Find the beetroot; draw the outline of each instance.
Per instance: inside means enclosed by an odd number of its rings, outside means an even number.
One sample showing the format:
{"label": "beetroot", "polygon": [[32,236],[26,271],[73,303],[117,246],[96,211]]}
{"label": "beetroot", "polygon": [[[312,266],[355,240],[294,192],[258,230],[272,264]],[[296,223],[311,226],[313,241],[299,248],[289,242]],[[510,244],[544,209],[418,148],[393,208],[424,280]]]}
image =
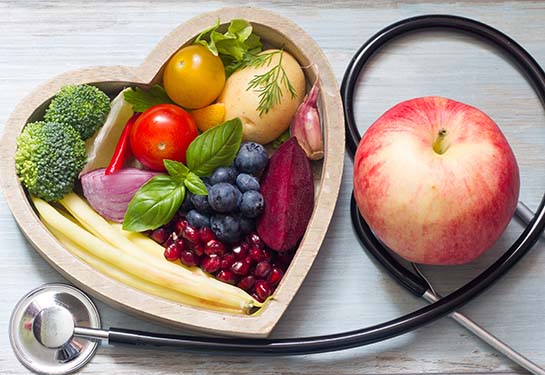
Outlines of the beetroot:
{"label": "beetroot", "polygon": [[275,250],[282,252],[294,248],[305,232],[314,208],[314,182],[310,163],[305,153],[298,143],[295,137],[292,137],[278,148],[271,158],[267,169],[261,183],[261,190],[264,200],[264,210],[257,223],[257,232],[266,245]]}

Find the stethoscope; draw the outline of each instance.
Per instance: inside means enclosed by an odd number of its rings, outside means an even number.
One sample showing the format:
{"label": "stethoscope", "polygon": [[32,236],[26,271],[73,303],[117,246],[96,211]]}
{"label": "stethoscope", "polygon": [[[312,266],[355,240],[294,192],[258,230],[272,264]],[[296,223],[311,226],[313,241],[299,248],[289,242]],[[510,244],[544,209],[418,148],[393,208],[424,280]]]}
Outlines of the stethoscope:
{"label": "stethoscope", "polygon": [[[449,314],[457,321],[498,350],[529,371],[538,374],[545,374],[544,370],[490,334],[456,310],[477,296],[510,270],[535,244],[545,228],[545,198],[543,198],[535,215],[521,203],[517,208],[517,215],[527,226],[521,235],[503,255],[474,279],[445,297],[439,297],[417,267],[412,271],[396,259],[374,235],[360,214],[352,197],[351,215],[355,231],[363,247],[403,286],[414,294],[433,303],[401,317],[376,325],[348,332],[302,338],[266,339],[222,338],[163,334],[115,328],[102,330],[98,311],[92,301],[80,290],[64,284],[47,284],[26,294],[16,306],[10,320],[10,341],[19,360],[32,371],[44,374],[65,374],[75,371],[85,365],[95,353],[99,342],[103,340],[113,343],[177,348],[189,352],[270,356],[300,355],[342,350],[371,344],[404,334]],[[388,26],[370,38],[358,51],[349,64],[344,76],[341,89],[347,132],[347,146],[352,157],[360,139],[353,112],[353,98],[357,80],[363,68],[376,51],[393,39],[413,31],[441,28],[446,30],[463,31],[493,45],[513,60],[532,84],[541,101],[545,106],[545,74],[533,57],[513,40],[499,31],[482,23],[462,17],[443,15],[426,15],[406,19]]]}

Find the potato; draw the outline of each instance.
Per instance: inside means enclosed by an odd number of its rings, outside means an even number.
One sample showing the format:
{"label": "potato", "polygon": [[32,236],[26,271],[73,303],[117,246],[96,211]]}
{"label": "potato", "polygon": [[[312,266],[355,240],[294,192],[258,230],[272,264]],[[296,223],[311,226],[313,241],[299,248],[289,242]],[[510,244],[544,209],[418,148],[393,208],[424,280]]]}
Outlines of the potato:
{"label": "potato", "polygon": [[[305,79],[303,71],[296,60],[284,50],[282,56],[282,65],[296,93],[296,97],[292,98],[290,93],[278,79],[278,83],[282,89],[281,102],[273,106],[268,112],[260,116],[258,109],[260,99],[258,89],[248,89],[249,82],[257,75],[265,74],[278,64],[281,54],[275,54],[272,58],[270,63],[258,68],[250,67],[239,70],[232,74],[226,82],[224,89],[217,102],[225,103],[225,119],[228,120],[236,117],[240,118],[243,124],[243,140],[267,144],[275,139],[288,129],[290,122],[298,107],[305,97]],[[261,53],[269,53],[276,50],[266,50]]]}

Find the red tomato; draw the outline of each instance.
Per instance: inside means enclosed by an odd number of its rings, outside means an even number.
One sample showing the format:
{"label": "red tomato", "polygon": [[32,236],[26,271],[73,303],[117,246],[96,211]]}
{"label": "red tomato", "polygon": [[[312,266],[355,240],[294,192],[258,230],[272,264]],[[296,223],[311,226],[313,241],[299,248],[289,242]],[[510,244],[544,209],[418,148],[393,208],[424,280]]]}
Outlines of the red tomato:
{"label": "red tomato", "polygon": [[197,128],[193,119],[186,111],[176,105],[166,104],[161,104],[149,108],[140,115],[133,127],[130,136],[130,140],[131,150],[140,163],[153,170],[161,171],[165,170],[163,163],[164,159],[176,160],[185,163],[186,161],[186,152],[189,145],[198,134]]}

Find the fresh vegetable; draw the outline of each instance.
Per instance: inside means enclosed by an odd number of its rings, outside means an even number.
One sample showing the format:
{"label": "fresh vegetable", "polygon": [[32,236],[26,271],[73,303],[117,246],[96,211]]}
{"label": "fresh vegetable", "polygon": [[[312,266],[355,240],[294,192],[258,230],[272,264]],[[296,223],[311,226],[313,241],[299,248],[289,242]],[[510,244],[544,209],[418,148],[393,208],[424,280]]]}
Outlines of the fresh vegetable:
{"label": "fresh vegetable", "polygon": [[89,138],[86,142],[86,146],[88,158],[86,164],[80,173],[80,175],[96,169],[106,167],[111,160],[118,141],[124,128],[124,126],[134,113],[132,109],[132,105],[124,100],[124,93],[131,89],[125,89],[118,94],[112,101],[110,111],[103,125],[93,137]]}
{"label": "fresh vegetable", "polygon": [[291,137],[289,129],[288,129],[278,137],[272,142],[272,148],[276,150],[277,149],[286,141]]}
{"label": "fresh vegetable", "polygon": [[240,117],[243,123],[243,137],[245,141],[252,141],[263,144],[270,143],[287,130],[292,118],[303,99],[305,92],[305,79],[303,71],[296,60],[288,52],[281,50],[267,50],[258,55],[258,59],[233,73],[226,82],[225,87],[217,101],[225,105],[225,118]]}
{"label": "fresh vegetable", "polygon": [[124,127],[115,149],[114,153],[110,162],[104,173],[105,175],[109,175],[117,172],[122,169],[125,164],[129,158],[132,154],[130,147],[129,141],[129,137],[136,119],[140,116],[140,112],[132,116],[127,122]]}
{"label": "fresh vegetable", "polygon": [[81,177],[81,183],[83,190],[83,194],[90,204],[100,215],[109,220],[117,222],[122,222],[129,203],[138,189],[158,173],[134,168],[125,168],[120,170],[113,174],[107,175],[104,168],[89,172]]}
{"label": "fresh vegetable", "polygon": [[63,123],[72,126],[80,135],[83,140],[90,138],[104,123],[110,110],[110,99],[106,94],[94,86],[86,85],[71,85],[62,88],[51,102],[45,113],[44,120],[47,122],[54,122]]}
{"label": "fresh vegetable", "polygon": [[168,61],[163,74],[163,83],[168,96],[179,105],[185,108],[195,109],[204,107],[212,103],[220,95],[225,83],[225,73],[223,64],[221,60],[218,56],[213,54],[205,47],[201,45],[191,45],[181,49]]}
{"label": "fresh vegetable", "polygon": [[175,104],[169,97],[163,87],[157,84],[153,86],[148,90],[145,90],[139,87],[126,89],[123,93],[124,99],[126,102],[132,105],[133,111],[138,112],[143,112],[152,107],[161,104]]}
{"label": "fresh vegetable", "polygon": [[86,162],[85,144],[76,130],[69,125],[58,123],[35,122],[26,125],[17,140],[17,150],[15,154],[15,160],[16,172],[20,180],[29,192],[47,201],[55,201],[60,199],[66,194],[72,191],[76,178]]}
{"label": "fresh vegetable", "polygon": [[210,105],[203,108],[192,111],[191,114],[194,119],[197,126],[200,131],[204,132],[209,129],[222,123],[225,121],[225,105],[222,103],[215,103]]}
{"label": "fresh vegetable", "polygon": [[241,142],[242,132],[242,125],[239,119],[233,119],[198,136],[190,145],[187,150],[187,167],[182,163],[165,159],[164,164],[168,174],[154,177],[138,190],[129,204],[123,223],[123,229],[130,231],[142,231],[150,229],[155,229],[170,221],[184,200],[187,188],[193,194],[192,203],[194,197],[208,195],[207,187],[200,178],[211,174],[217,167],[230,165],[235,157]]}
{"label": "fresh vegetable", "polygon": [[165,169],[163,162],[166,159],[178,161],[185,163],[186,159],[186,151],[190,143],[197,137],[198,133],[196,126],[191,116],[184,110],[177,106],[169,104],[160,104],[152,107],[143,112],[132,127],[130,135],[130,145],[133,153],[140,163],[153,170],[164,171]]}
{"label": "fresh vegetable", "polygon": [[204,45],[214,55],[221,58],[225,67],[226,76],[229,76],[240,67],[243,62],[249,60],[261,51],[262,45],[259,36],[253,33],[252,25],[248,21],[240,19],[231,20],[226,32],[222,34],[216,30],[221,26],[219,18],[216,23],[199,34],[194,43]]}
{"label": "fresh vegetable", "polygon": [[273,155],[270,160],[269,165],[261,182],[261,191],[265,203],[263,213],[259,218],[257,224],[257,232],[265,243],[271,248],[278,251],[286,251],[294,248],[305,232],[314,208],[314,185],[313,176],[309,160],[295,138],[292,137],[281,146]]}
{"label": "fresh vegetable", "polygon": [[317,106],[317,101],[319,90],[318,80],[317,79],[312,88],[303,101],[291,121],[290,128],[291,135],[297,138],[297,140],[309,159],[314,160],[322,159],[324,155],[323,148],[322,132],[320,123],[320,119]]}
{"label": "fresh vegetable", "polygon": [[[33,202],[45,224],[63,235],[77,246],[88,253],[103,260],[136,277],[141,278],[147,282],[171,289],[180,293],[215,303],[229,309],[244,312],[259,304],[248,295],[236,288],[226,289],[230,285],[215,282],[212,278],[208,278],[176,265],[161,261],[141,251],[130,241],[123,237],[116,234],[107,222],[95,227],[96,221],[104,220],[90,208],[81,215],[80,207],[75,211],[68,209],[72,214],[76,213],[80,216],[75,218],[83,225],[90,225],[94,233],[90,233],[62,215],[56,209],[39,198],[33,197]],[[63,201],[64,206],[72,207],[69,202],[76,194],[72,194],[68,201]]]}

